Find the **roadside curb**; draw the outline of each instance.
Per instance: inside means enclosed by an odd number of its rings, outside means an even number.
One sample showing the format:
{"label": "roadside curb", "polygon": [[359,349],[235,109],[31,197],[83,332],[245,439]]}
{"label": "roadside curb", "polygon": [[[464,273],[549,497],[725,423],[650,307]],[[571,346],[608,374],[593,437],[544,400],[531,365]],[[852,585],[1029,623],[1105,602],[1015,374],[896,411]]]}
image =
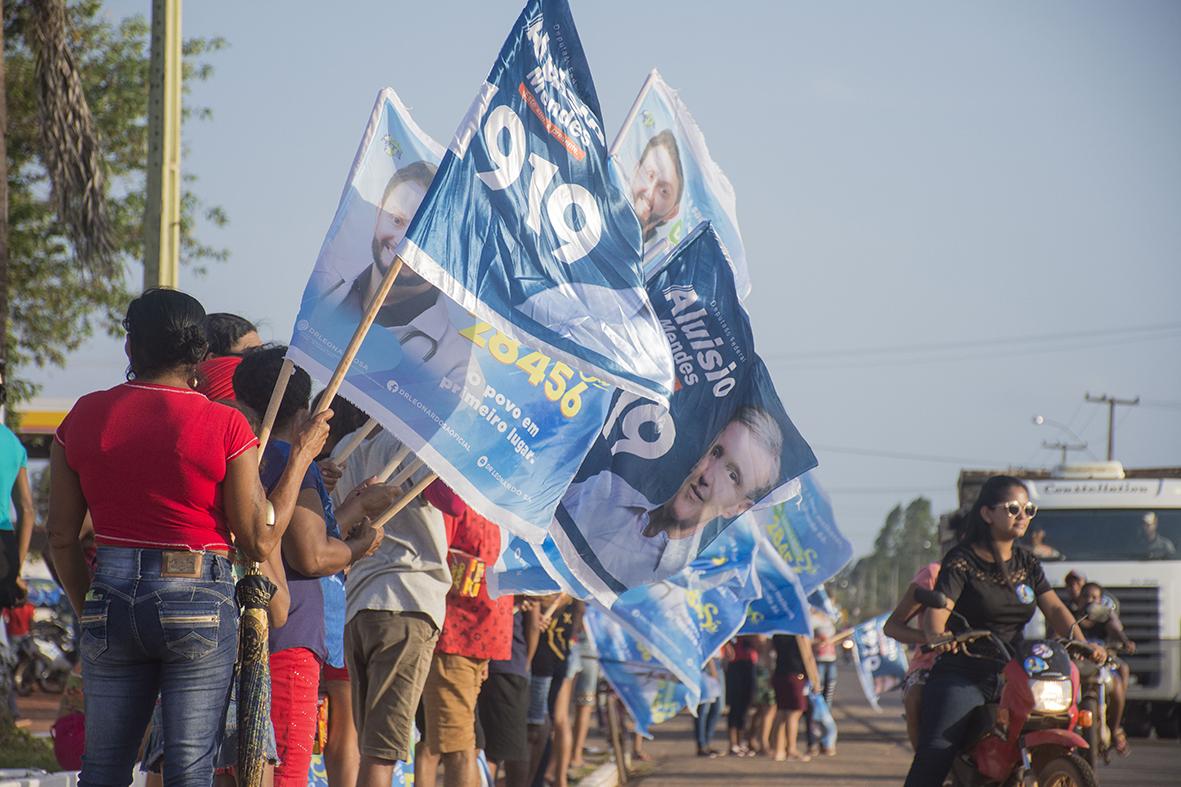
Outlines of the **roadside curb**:
{"label": "roadside curb", "polygon": [[587,776],[578,782],[578,787],[618,787],[619,782],[618,777],[618,771],[615,763],[613,759],[609,759]]}

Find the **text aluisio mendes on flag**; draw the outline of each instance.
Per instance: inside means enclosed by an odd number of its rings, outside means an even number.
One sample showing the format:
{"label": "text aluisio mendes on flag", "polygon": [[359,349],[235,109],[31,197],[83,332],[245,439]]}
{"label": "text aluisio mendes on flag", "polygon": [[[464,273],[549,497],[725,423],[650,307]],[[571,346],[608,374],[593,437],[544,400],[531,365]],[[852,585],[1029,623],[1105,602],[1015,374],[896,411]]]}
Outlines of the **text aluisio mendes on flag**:
{"label": "text aluisio mendes on flag", "polygon": [[517,20],[481,90],[461,125],[397,251],[405,264],[487,325],[489,330],[511,336],[552,361],[656,401],[666,401],[673,384],[672,362],[644,287],[640,258],[640,230],[634,211],[610,176],[598,99],[566,0],[530,0]]}
{"label": "text aluisio mendes on flag", "polygon": [[623,392],[616,393],[607,420],[557,509],[550,533],[571,573],[605,606],[629,589],[664,579],[683,569],[737,517],[756,506],[772,505],[798,489],[794,479],[817,463],[814,454],[791,421],[755,348],[749,319],[736,294],[732,270],[719,239],[706,222],[687,237],[649,281],[649,290],[677,366],[678,388],[667,406]]}
{"label": "text aluisio mendes on flag", "polygon": [[[607,384],[491,328],[406,267],[397,277],[342,384],[341,393],[408,446],[477,511],[525,538],[541,540],[558,501],[605,417],[611,396]],[[364,310],[394,262],[394,253],[434,176],[443,149],[418,127],[395,92],[388,88],[378,94],[336,212],[306,286],[287,356],[318,379],[327,380],[339,363]]]}

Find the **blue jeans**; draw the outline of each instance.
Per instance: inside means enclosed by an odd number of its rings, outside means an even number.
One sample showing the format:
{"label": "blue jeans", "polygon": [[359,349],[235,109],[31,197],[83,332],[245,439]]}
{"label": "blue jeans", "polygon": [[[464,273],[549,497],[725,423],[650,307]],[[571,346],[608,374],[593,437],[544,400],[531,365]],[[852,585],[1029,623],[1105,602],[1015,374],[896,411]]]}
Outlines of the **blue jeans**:
{"label": "blue jeans", "polygon": [[230,562],[221,556],[205,552],[199,578],[162,577],[163,551],[148,549],[101,547],[98,551],[98,568],[80,619],[86,719],[86,744],[79,784],[83,787],[130,784],[137,753],[159,692],[163,717],[165,785],[208,785],[212,782],[214,754],[224,729],[224,715],[236,660],[238,613]]}
{"label": "blue jeans", "polygon": [[708,750],[712,739],[717,719],[720,713],[722,703],[720,698],[699,705],[697,709],[697,716],[695,720],[695,732],[698,752]]}
{"label": "blue jeans", "polygon": [[821,685],[815,688],[819,693],[823,695],[830,709],[833,704],[838,673],[837,662],[835,661],[817,661],[818,678]]}
{"label": "blue jeans", "polygon": [[971,726],[971,717],[975,710],[996,698],[999,681],[998,676],[1001,665],[990,662],[979,662],[954,656],[944,656],[936,664],[923,690],[918,745],[904,787],[941,787],[957,755],[968,742],[966,738]]}

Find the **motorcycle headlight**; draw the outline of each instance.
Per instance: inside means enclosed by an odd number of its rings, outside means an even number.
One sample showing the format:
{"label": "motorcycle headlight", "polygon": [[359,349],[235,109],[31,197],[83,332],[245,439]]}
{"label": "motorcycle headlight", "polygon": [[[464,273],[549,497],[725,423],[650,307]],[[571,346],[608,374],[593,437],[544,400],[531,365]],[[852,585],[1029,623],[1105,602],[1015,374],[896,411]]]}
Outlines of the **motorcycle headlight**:
{"label": "motorcycle headlight", "polygon": [[1071,704],[1072,696],[1072,687],[1069,679],[1046,680],[1042,679],[1031,679],[1029,683],[1034,702],[1034,712],[1059,713],[1068,710]]}

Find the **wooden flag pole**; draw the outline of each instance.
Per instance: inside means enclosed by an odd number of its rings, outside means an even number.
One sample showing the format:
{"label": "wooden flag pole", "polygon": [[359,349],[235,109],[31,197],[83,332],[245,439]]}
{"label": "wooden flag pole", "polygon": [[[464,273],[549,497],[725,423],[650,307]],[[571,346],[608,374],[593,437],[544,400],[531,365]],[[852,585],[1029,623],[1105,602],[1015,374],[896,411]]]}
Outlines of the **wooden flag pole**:
{"label": "wooden flag pole", "polygon": [[437,474],[429,473],[413,486],[396,502],[373,522],[372,527],[381,528],[400,512],[432,483],[437,479]]}
{"label": "wooden flag pole", "polygon": [[279,408],[290,380],[295,370],[295,365],[290,359],[284,359],[263,419],[259,434],[259,448],[258,452],[260,464],[266,446],[269,440]]}
{"label": "wooden flag pole", "polygon": [[394,486],[400,486],[412,477],[424,464],[421,460],[416,459],[404,468],[388,482]]}
{"label": "wooden flag pole", "polygon": [[368,304],[366,310],[351,339],[339,363],[321,397],[316,413],[326,410],[337,393],[350,366],[358,353],[364,338],[375,319],[377,314],[389,293],[403,265],[402,257],[396,257],[393,264],[382,279],[380,287]]}
{"label": "wooden flag pole", "polygon": [[370,417],[362,427],[352,434],[349,439],[343,446],[337,456],[333,457],[333,461],[339,466],[343,466],[348,457],[357,449],[372,432],[377,423],[376,419]]}
{"label": "wooden flag pole", "polygon": [[[387,483],[397,468],[404,460],[410,452],[409,446],[402,446],[377,475],[377,480],[382,483]],[[414,470],[421,466],[421,462],[417,461],[412,463]]]}

